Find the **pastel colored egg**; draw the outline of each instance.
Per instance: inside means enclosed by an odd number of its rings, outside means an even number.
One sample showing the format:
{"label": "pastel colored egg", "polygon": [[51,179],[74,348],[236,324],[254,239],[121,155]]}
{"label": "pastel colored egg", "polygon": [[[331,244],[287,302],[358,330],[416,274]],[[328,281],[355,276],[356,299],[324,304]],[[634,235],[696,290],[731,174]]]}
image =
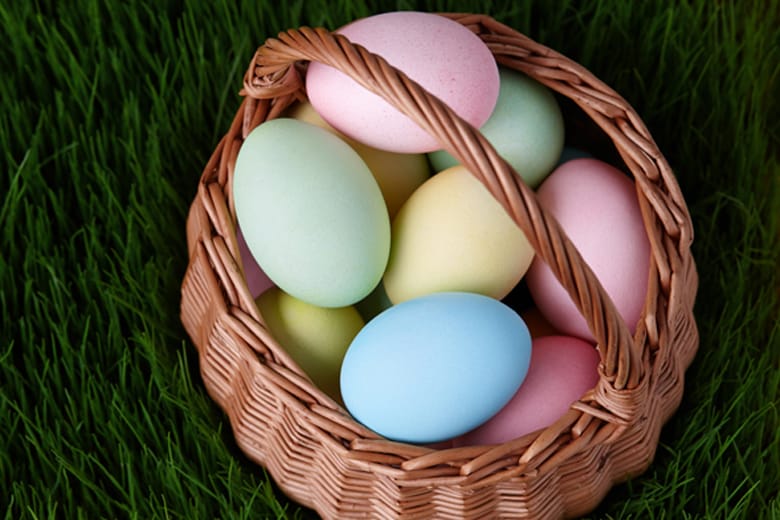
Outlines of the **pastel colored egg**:
{"label": "pastel colored egg", "polygon": [[236,233],[240,256],[247,285],[252,298],[256,298],[268,289],[274,286],[271,280],[257,263],[249,250],[240,227],[237,226]]}
{"label": "pastel colored egg", "polygon": [[317,113],[309,102],[302,102],[294,105],[288,112],[289,117],[322,127],[338,136],[351,146],[365,162],[376,179],[386,204],[391,219],[406,200],[430,175],[430,170],[426,154],[404,154],[386,151],[371,147],[350,138],[339,132],[330,125]]}
{"label": "pastel colored egg", "polygon": [[[499,92],[498,67],[490,50],[480,38],[458,22],[435,14],[411,11],[383,13],[358,20],[336,31],[352,41],[381,56],[393,66],[404,73],[446,104],[466,121],[477,127],[481,127],[493,111]],[[372,93],[344,74],[329,66],[313,61],[308,68],[306,76],[306,91],[310,101],[318,113],[335,128],[352,138],[375,148],[402,153],[421,153],[433,151],[442,147],[435,138],[379,96]]]}
{"label": "pastel colored egg", "polygon": [[[538,202],[554,216],[601,283],[631,331],[635,329],[644,305],[649,273],[650,245],[641,214],[633,181],[617,168],[598,160],[585,158],[568,161],[557,168],[542,184],[537,191]],[[567,293],[544,262],[537,258],[532,264],[525,278],[530,292],[538,308],[550,323],[564,334],[573,335],[589,340],[594,339],[584,319]]]}
{"label": "pastel colored egg", "polygon": [[311,304],[324,307],[340,307],[353,304],[368,295],[380,281],[389,256],[390,232],[389,217],[379,187],[364,161],[344,142],[326,130],[294,119],[281,118],[265,122],[250,132],[239,151],[234,170],[233,191],[236,215],[251,253],[271,280],[284,291]]}
{"label": "pastel colored egg", "polygon": [[256,303],[266,325],[276,340],[312,380],[315,385],[336,400],[340,400],[339,381],[342,360],[347,349],[364,324],[363,319],[354,307],[328,308],[314,306],[291,296],[276,288],[271,288],[257,298]]}
{"label": "pastel colored egg", "polygon": [[[562,150],[564,139],[564,120],[556,99],[548,88],[522,73],[508,68],[500,67],[500,91],[494,112],[480,130],[483,135],[503,158],[512,166],[529,186],[534,188],[553,170]],[[458,164],[457,160],[444,149],[428,154],[434,170],[439,171]]]}
{"label": "pastel colored egg", "polygon": [[414,443],[433,443],[446,440],[471,430],[498,412],[514,394],[524,379],[530,360],[531,342],[527,327],[517,313],[499,301],[474,293],[437,293],[405,302],[388,309],[369,322],[356,336],[344,357],[341,374],[341,390],[346,408],[357,421],[389,439]]}
{"label": "pastel colored egg", "polygon": [[450,291],[462,291],[479,293],[498,299],[505,297],[525,274],[534,256],[534,251],[524,234],[489,192],[465,167],[458,165],[433,176],[414,192],[393,220],[391,235],[391,252],[383,281],[388,297],[394,304],[433,292]]}
{"label": "pastel colored egg", "polygon": [[530,364],[525,380],[507,405],[485,423],[474,430],[453,440],[454,446],[500,444],[550,426],[567,411],[573,402],[579,399],[599,381],[598,366],[600,358],[594,346],[578,338],[567,336],[546,336],[533,339]]}

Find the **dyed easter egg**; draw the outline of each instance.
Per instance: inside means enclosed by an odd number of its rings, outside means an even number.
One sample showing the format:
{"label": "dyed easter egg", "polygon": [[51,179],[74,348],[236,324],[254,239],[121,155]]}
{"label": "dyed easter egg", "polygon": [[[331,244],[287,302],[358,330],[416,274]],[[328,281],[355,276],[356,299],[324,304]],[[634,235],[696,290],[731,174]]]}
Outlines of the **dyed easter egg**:
{"label": "dyed easter egg", "polygon": [[388,309],[369,322],[355,337],[344,358],[341,373],[341,390],[345,406],[357,421],[389,439],[415,443],[439,442],[467,432],[497,413],[515,393],[525,377],[530,358],[531,342],[527,327],[517,313],[499,301],[474,293],[437,293],[405,302]]}
{"label": "dyed easter egg", "polygon": [[[435,14],[411,11],[383,13],[358,20],[336,31],[352,41],[379,55],[437,97],[468,122],[477,127],[481,126],[493,112],[499,92],[498,68],[492,53],[479,37],[458,22]],[[404,153],[421,153],[433,151],[441,147],[437,140],[391,105],[344,74],[329,66],[313,61],[308,68],[306,76],[306,89],[309,100],[319,114],[334,127],[349,137],[375,148]]]}
{"label": "dyed easter egg", "polygon": [[507,405],[485,423],[474,430],[453,440],[454,446],[490,444],[500,444],[551,425],[567,411],[572,403],[582,397],[584,393],[595,386],[599,378],[598,369],[600,358],[594,346],[578,338],[567,336],[548,336],[533,339],[530,364],[525,380]]}
{"label": "dyed easter egg", "polygon": [[365,163],[352,148],[327,130],[293,119],[281,118],[268,121],[252,130],[240,148],[234,169],[233,192],[236,215],[250,252],[271,280],[284,291],[311,304],[324,307],[339,307],[353,304],[368,295],[380,281],[389,255],[390,223],[380,189]]}
{"label": "dyed easter egg", "polygon": [[342,360],[347,349],[364,324],[363,319],[354,307],[326,308],[314,306],[287,294],[276,288],[271,288],[257,298],[256,303],[266,325],[276,340],[312,380],[315,385],[335,399],[340,400],[339,381]]}
{"label": "dyed easter egg", "polygon": [[[495,110],[480,131],[496,150],[518,173],[529,187],[534,188],[553,170],[560,156],[564,140],[564,120],[556,99],[548,88],[520,72],[508,68],[500,67],[500,90]],[[429,154],[433,170],[440,171],[459,163],[448,151],[440,150]]]}
{"label": "dyed easter egg", "polygon": [[[643,309],[649,275],[650,245],[641,214],[633,181],[615,167],[595,159],[575,159],[562,164],[538,188],[537,197],[541,205],[554,216],[599,280],[632,333]],[[594,339],[584,319],[567,293],[544,262],[537,258],[532,264],[525,278],[534,301],[549,323],[564,334],[573,335],[589,340]]]}
{"label": "dyed easter egg", "polygon": [[490,193],[464,166],[457,165],[432,177],[413,193],[396,216],[392,224],[390,256],[383,281],[388,297],[394,304],[433,292],[448,291],[462,291],[479,293],[498,299],[505,297],[524,275],[534,256],[534,251],[524,234]]}
{"label": "dyed easter egg", "polygon": [[339,132],[326,122],[314,109],[309,102],[302,102],[293,106],[288,113],[290,117],[325,128],[341,138],[355,150],[365,162],[376,179],[386,204],[391,220],[406,200],[430,175],[430,170],[426,154],[404,154],[391,152],[371,147],[350,138]]}

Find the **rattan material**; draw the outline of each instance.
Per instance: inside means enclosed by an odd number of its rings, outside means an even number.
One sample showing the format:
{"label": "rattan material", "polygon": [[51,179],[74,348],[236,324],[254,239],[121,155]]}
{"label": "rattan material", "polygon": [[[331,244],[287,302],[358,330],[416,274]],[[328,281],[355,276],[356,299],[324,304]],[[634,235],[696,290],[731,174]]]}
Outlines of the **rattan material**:
{"label": "rattan material", "polygon": [[[190,262],[182,284],[181,318],[199,353],[203,380],[208,392],[229,417],[237,443],[249,458],[266,467],[285,494],[328,518],[372,517],[433,518],[553,518],[578,516],[594,509],[613,485],[645,471],[654,456],[661,428],[680,404],[684,374],[699,344],[692,311],[698,280],[690,250],[693,234],[690,216],[675,177],[638,115],[621,97],[578,64],[484,15],[446,14],[481,36],[501,64],[524,72],[575,103],[607,135],[632,174],[652,253],[646,304],[635,334],[631,335],[599,283],[554,220],[541,209],[532,193],[478,132],[454,115],[449,109],[378,57],[323,29],[303,28],[282,33],[259,48],[246,73],[241,105],[232,124],[206,166],[186,223]],[[301,71],[309,59],[335,66],[398,107],[434,135],[489,188],[570,293],[597,339],[601,358],[599,383],[552,426],[504,444],[439,450],[387,441],[353,421],[343,409],[317,389],[268,333],[244,281],[236,239],[231,180],[237,153],[248,132],[305,96]]]}

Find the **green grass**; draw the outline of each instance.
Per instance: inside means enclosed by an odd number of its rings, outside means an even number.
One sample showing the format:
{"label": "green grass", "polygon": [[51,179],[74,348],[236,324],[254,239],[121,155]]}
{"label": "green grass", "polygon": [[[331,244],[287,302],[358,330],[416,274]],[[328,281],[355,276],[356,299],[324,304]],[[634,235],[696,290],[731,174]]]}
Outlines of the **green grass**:
{"label": "green grass", "polygon": [[764,2],[540,2],[294,2],[284,11],[262,2],[73,2],[5,2],[0,5],[1,66],[4,80],[0,82],[0,285],[0,514],[5,518],[304,518],[311,513],[283,497],[263,469],[251,464],[236,447],[226,418],[209,398],[200,380],[197,356],[178,319],[180,286],[187,260],[184,231],[186,213],[203,167],[238,106],[242,75],[255,47],[280,30],[301,25],[336,27],[356,17],[398,8],[485,12],[583,64],[623,95],[640,114],[676,173],[693,216],[696,235],[694,250],[701,281],[696,310],[702,345],[686,377],[686,391],[680,410],[664,428],[656,459],[648,472],[612,490],[592,518],[780,518],[780,327],[778,323],[780,228],[778,75],[780,71],[780,6],[776,0]]}

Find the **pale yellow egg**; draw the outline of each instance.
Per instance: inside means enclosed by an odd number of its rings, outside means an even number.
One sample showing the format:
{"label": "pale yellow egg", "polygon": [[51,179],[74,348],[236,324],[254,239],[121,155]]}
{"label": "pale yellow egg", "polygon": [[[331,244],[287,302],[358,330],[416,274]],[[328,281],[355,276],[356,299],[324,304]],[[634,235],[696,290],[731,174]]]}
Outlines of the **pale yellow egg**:
{"label": "pale yellow egg", "polygon": [[364,325],[364,320],[354,307],[325,308],[312,305],[296,298],[275,287],[266,291],[257,298],[256,303],[267,326],[273,336],[320,389],[340,402],[339,379],[342,361],[346,351],[353,339]]}
{"label": "pale yellow egg", "polygon": [[434,292],[451,291],[462,291],[479,293],[498,299],[505,297],[522,278],[528,269],[534,256],[534,251],[524,234],[487,190],[465,167],[458,165],[445,170],[432,177],[416,190],[399,211],[391,225],[391,245],[390,256],[383,280],[387,295],[394,304]]}

